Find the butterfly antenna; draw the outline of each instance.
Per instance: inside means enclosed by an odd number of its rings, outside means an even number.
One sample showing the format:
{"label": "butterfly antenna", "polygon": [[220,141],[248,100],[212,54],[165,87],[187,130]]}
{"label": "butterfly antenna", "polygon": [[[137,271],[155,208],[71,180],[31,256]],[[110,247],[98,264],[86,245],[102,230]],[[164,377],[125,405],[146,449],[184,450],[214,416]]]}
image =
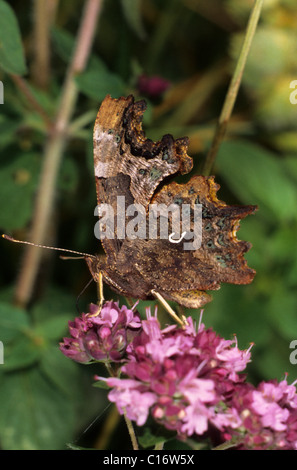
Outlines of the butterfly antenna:
{"label": "butterfly antenna", "polygon": [[95,259],[95,256],[89,254],[76,251],[68,249],[54,247],[37,244],[35,244],[31,242],[18,240],[8,235],[4,234],[1,234],[3,238],[12,242],[17,243],[29,245],[41,248],[43,248],[58,251],[66,252],[83,256],[84,257],[90,257]]}
{"label": "butterfly antenna", "polygon": [[76,302],[76,308],[79,315],[81,314],[79,307],[79,301],[81,297],[86,290],[93,281],[94,281],[93,277],[92,277],[85,286],[77,297]]}

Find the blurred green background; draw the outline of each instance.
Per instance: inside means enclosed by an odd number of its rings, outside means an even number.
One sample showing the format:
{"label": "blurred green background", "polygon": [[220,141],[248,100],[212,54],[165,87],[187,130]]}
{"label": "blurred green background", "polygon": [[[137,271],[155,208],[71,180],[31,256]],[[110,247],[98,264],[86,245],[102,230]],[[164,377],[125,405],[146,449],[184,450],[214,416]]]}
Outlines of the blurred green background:
{"label": "blurred green background", "polygon": [[[175,138],[187,135],[190,139],[189,153],[194,159],[193,175],[201,171],[239,52],[253,1],[247,0],[104,0],[98,21],[91,56],[84,72],[74,79],[79,92],[59,173],[55,183],[55,204],[47,232],[47,244],[92,253],[100,252],[100,245],[93,235],[96,200],[92,150],[92,128],[101,101],[107,93],[115,97],[132,93],[138,98],[145,98],[148,105],[144,118],[144,128],[148,137],[157,139],[170,132]],[[297,378],[297,365],[290,363],[290,342],[297,339],[297,105],[290,102],[290,83],[297,78],[297,8],[295,0],[266,0],[247,64],[227,135],[221,147],[212,172],[221,186],[219,197],[227,203],[258,204],[259,212],[242,221],[238,237],[254,244],[246,259],[258,273],[250,286],[223,285],[204,310],[203,321],[227,339],[236,334],[241,349],[254,342],[248,376],[253,383],[274,378],[281,380],[288,371],[290,383]],[[4,347],[4,364],[0,364],[0,444],[3,449],[63,449],[68,442],[89,447],[116,449],[131,448],[125,426],[108,405],[106,391],[92,387],[93,374],[105,372],[97,366],[80,366],[63,357],[57,344],[67,333],[67,321],[78,315],[77,308],[85,312],[90,302],[96,302],[96,287],[94,283],[80,296],[90,277],[84,261],[62,261],[56,252],[45,252],[32,298],[26,307],[16,304],[15,289],[22,269],[23,247],[1,240],[0,338]],[[0,79],[4,86],[4,104],[0,104],[0,230],[22,240],[28,240],[45,146],[50,134],[46,122],[55,118],[61,91],[73,49],[85,1],[50,0],[0,1]],[[37,39],[46,26],[49,36],[45,45]],[[161,86],[154,95],[147,86],[153,81]],[[115,298],[114,294],[106,287],[106,298]],[[36,106],[37,101],[47,119],[42,118]],[[139,308],[144,311],[145,301]]]}

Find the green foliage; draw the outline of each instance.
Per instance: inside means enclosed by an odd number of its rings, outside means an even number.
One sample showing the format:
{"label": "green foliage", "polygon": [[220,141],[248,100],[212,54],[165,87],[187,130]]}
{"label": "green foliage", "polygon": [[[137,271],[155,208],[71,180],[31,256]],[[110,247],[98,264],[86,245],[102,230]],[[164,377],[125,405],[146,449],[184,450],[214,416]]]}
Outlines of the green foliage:
{"label": "green foliage", "polygon": [[257,203],[260,211],[260,216],[281,221],[296,219],[297,194],[294,182],[284,167],[283,162],[275,155],[251,143],[242,141],[235,141],[222,144],[217,161],[218,169],[220,174],[234,193],[246,204],[252,204]]}
{"label": "green foliage", "polygon": [[[48,244],[91,253],[101,252],[100,244],[93,235],[96,198],[92,154],[92,128],[100,102],[107,93],[115,97],[132,93],[136,99],[145,98],[149,104],[143,125],[149,138],[158,139],[168,132],[176,137],[190,136],[189,154],[194,158],[194,173],[199,174],[209,147],[242,40],[252,1],[192,2],[150,0],[144,1],[109,0],[105,3],[97,26],[93,47],[85,70],[74,78],[79,94],[77,104],[65,138],[64,155],[54,187],[55,202],[47,230]],[[204,308],[203,322],[227,338],[236,333],[241,349],[254,342],[249,373],[252,381],[283,377],[284,372],[289,372],[289,381],[296,379],[296,367],[289,362],[290,342],[297,338],[297,147],[296,128],[297,106],[290,102],[290,82],[297,79],[296,34],[297,8],[294,0],[272,0],[266,2],[248,61],[239,95],[225,141],[219,151],[213,172],[221,186],[219,197],[227,203],[257,204],[258,211],[241,222],[238,238],[251,242],[254,247],[244,256],[258,273],[250,286],[222,285],[220,290],[213,293],[213,301]],[[95,417],[99,417],[92,435],[79,439],[77,448],[91,448],[104,427],[107,390],[92,386],[94,374],[105,375],[103,367],[82,367],[63,357],[59,349],[59,342],[67,333],[67,322],[77,316],[76,299],[91,278],[83,261],[62,261],[55,252],[43,260],[32,298],[27,308],[17,307],[12,299],[18,276],[22,270],[23,248],[1,239],[0,339],[4,346],[4,364],[0,364],[0,444],[3,449],[61,449],[78,437]],[[4,86],[4,104],[0,105],[0,230],[28,240],[47,146],[52,130],[50,123],[55,122],[67,71],[75,48],[78,26],[83,12],[81,2],[60,1],[54,20],[47,16],[50,33],[48,83],[43,85],[38,81],[42,70],[36,66],[38,45],[33,34],[36,2],[29,2],[32,12],[24,14],[28,2],[15,2],[14,10],[4,0],[0,0],[0,78]],[[137,87],[140,74],[161,76],[172,84],[163,95],[154,98]],[[151,429],[142,430],[141,445],[148,448],[166,439],[165,448],[183,448],[184,444]],[[97,301],[96,287],[92,284],[78,300],[79,311],[86,311],[88,303]],[[116,449],[124,445],[121,427],[111,436]],[[146,304],[154,307],[155,301],[139,303],[139,312],[144,316]],[[163,325],[170,320],[161,307],[159,313]],[[106,287],[105,298],[110,299],[116,295]],[[189,311],[197,320],[200,312]],[[188,180],[189,174],[178,181]]]}
{"label": "green foliage", "polygon": [[[51,292],[52,304],[45,302],[40,303],[35,306],[33,314],[36,321],[32,322],[30,313],[14,306],[6,300],[0,302],[0,323],[1,339],[5,346],[4,353],[4,363],[1,367],[0,374],[0,392],[1,396],[0,419],[0,435],[2,446],[7,449],[47,449],[64,448],[63,442],[68,438],[74,423],[77,410],[77,400],[82,397],[80,387],[73,388],[73,383],[77,382],[79,376],[77,366],[62,356],[58,348],[58,342],[66,332],[67,321],[71,318],[71,314],[62,314],[67,302],[65,296],[55,289]],[[8,298],[7,293],[2,292],[0,298]],[[72,299],[68,296],[68,311]],[[51,309],[55,304],[55,312]]]}
{"label": "green foliage", "polygon": [[20,75],[26,74],[26,67],[21,38],[17,20],[10,6],[2,0],[0,2],[0,68],[9,73]]}

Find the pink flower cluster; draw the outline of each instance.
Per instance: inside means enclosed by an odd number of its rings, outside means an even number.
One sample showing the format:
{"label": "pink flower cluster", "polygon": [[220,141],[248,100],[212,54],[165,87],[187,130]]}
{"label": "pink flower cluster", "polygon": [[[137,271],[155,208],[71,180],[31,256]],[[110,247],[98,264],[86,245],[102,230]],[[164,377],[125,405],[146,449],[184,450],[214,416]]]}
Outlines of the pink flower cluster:
{"label": "pink flower cluster", "polygon": [[237,436],[241,443],[239,447],[243,449],[264,450],[274,449],[285,450],[297,450],[297,396],[294,384],[288,385],[286,378],[280,382],[273,380],[266,382],[261,382],[258,387],[254,387],[250,384],[244,383],[236,387],[229,401],[229,406],[236,408],[241,419],[241,425],[238,429],[231,431],[226,430],[223,436],[225,440]]}
{"label": "pink flower cluster", "polygon": [[150,414],[156,421],[170,430],[176,431],[179,438],[184,439],[188,436],[200,440],[216,438],[216,444],[233,439],[237,449],[297,449],[297,397],[295,385],[288,385],[287,381],[262,383],[256,388],[246,382],[246,376],[242,373],[251,357],[250,350],[239,350],[236,339],[226,340],[217,335],[212,329],[206,329],[201,323],[196,331],[191,318],[187,318],[188,326],[182,329],[172,325],[162,330],[156,317],[147,312],[147,320],[142,322],[142,330],[127,348],[128,359],[121,367],[121,371],[127,378],[112,377],[105,379],[97,376],[97,380],[104,380],[112,389],[109,393],[109,400],[115,403],[120,413],[126,412],[128,418],[134,421],[140,426],[144,424]]}
{"label": "pink flower cluster", "polygon": [[118,303],[106,302],[99,314],[99,308],[92,304],[89,312],[69,323],[71,338],[65,338],[60,347],[62,352],[68,357],[78,362],[87,363],[94,361],[111,361],[118,362],[119,377],[95,378],[104,381],[112,388],[108,396],[110,401],[115,403],[120,413],[126,413],[127,417],[141,426],[145,424],[149,415],[166,428],[176,432],[180,439],[190,438],[200,441],[207,439],[215,445],[228,441],[237,449],[277,449],[286,450],[297,449],[297,397],[295,384],[288,385],[286,378],[280,382],[274,381],[262,382],[256,387],[246,381],[246,376],[243,372],[251,358],[251,347],[246,350],[239,350],[236,339],[226,340],[200,323],[196,329],[190,316],[184,329],[174,325],[161,329],[155,313],[154,317],[147,308],[147,319],[142,321],[137,314],[125,306],[119,307]]}
{"label": "pink flower cluster", "polygon": [[69,330],[72,338],[64,338],[62,343],[60,343],[60,349],[64,355],[79,363],[89,363],[95,361],[109,361],[118,362],[122,360],[126,353],[126,347],[130,343],[141,328],[141,322],[139,316],[129,309],[124,305],[120,308],[118,302],[109,301],[105,303],[99,315],[99,307],[94,304],[90,304],[90,313],[83,313],[81,317],[77,317],[73,322],[69,321]]}

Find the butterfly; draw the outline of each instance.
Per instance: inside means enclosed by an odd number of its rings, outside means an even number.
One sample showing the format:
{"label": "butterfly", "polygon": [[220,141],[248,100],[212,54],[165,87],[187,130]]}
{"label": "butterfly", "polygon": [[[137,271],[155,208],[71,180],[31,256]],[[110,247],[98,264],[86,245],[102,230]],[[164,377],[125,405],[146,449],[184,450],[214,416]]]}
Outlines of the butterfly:
{"label": "butterfly", "polygon": [[[207,291],[218,290],[222,283],[249,284],[255,276],[255,271],[248,267],[244,255],[251,247],[250,243],[236,239],[236,234],[241,219],[254,212],[258,208],[253,205],[228,205],[217,198],[218,185],[213,176],[207,177],[195,175],[187,183],[179,184],[169,179],[175,176],[189,173],[193,165],[192,159],[187,153],[189,141],[187,137],[174,139],[169,133],[156,142],[146,137],[142,127],[142,120],[146,105],[144,100],[135,102],[133,95],[114,99],[108,94],[103,101],[97,115],[93,135],[95,175],[99,220],[99,235],[105,254],[84,256],[95,282],[104,281],[118,294],[144,300],[158,296],[190,308],[200,308],[212,299]],[[183,207],[187,209],[189,233],[194,233],[195,209],[200,207],[200,244],[186,250],[184,237],[174,238],[174,228],[182,230],[182,223],[175,225],[172,214],[168,213],[168,237],[161,235],[163,218],[161,213],[151,217],[151,207]],[[137,237],[137,225],[133,217],[137,211],[141,235]],[[131,224],[132,228],[130,237],[125,230]],[[120,218],[121,224],[114,224],[114,217]],[[151,233],[151,226],[156,227],[156,221],[161,224]]]}

